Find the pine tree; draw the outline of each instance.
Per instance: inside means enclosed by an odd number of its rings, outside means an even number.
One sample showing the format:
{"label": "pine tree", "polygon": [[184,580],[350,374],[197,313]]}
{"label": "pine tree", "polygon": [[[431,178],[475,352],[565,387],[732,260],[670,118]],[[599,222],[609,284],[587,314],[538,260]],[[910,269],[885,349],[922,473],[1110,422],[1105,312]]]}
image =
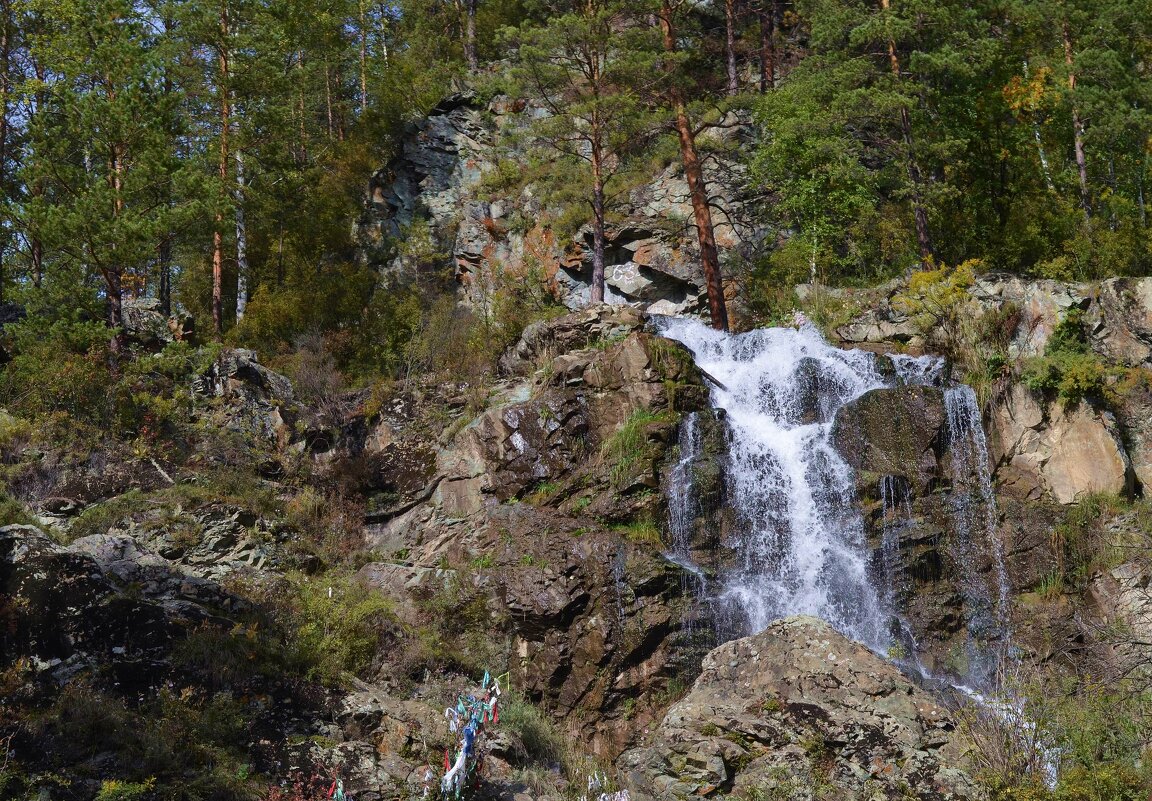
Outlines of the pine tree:
{"label": "pine tree", "polygon": [[122,344],[122,298],[125,290],[138,295],[145,291],[148,262],[164,219],[155,206],[159,186],[166,180],[169,167],[162,125],[165,110],[157,103],[155,41],[138,8],[126,0],[44,0],[37,7],[48,23],[31,44],[41,60],[42,78],[32,89],[44,102],[30,126],[28,153],[20,175],[25,185],[39,188],[28,204],[28,215],[44,245],[61,258],[101,277],[114,359]]}
{"label": "pine tree", "polygon": [[582,0],[552,6],[553,15],[544,26],[527,25],[518,31],[519,57],[514,73],[524,91],[545,109],[549,116],[538,121],[533,133],[540,142],[564,158],[584,163],[588,171],[593,240],[592,257],[591,302],[603,302],[605,294],[605,252],[608,211],[613,194],[613,181],[625,167],[629,154],[654,131],[653,119],[641,100],[649,84],[660,79],[653,71],[651,55],[656,50],[635,41],[650,34],[646,26],[635,26],[631,4],[617,0]]}

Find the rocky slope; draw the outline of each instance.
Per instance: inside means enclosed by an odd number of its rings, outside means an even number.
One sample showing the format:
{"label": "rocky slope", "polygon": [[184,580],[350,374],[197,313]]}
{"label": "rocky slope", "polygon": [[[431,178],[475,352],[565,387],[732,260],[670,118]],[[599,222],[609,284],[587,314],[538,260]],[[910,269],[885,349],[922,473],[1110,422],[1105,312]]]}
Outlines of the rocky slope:
{"label": "rocky slope", "polygon": [[[128,700],[180,697],[184,715],[204,716],[223,703],[244,721],[229,747],[233,766],[288,783],[339,776],[360,799],[417,796],[446,742],[442,705],[487,667],[509,667],[507,681],[519,696],[542,706],[581,753],[615,766],[635,798],[688,798],[769,788],[781,798],[903,792],[937,798],[979,798],[950,715],[886,661],[812,620],[782,620],[755,637],[725,643],[705,656],[719,629],[694,597],[696,579],[665,555],[666,498],[683,414],[695,412],[704,445],[691,466],[698,500],[686,545],[694,563],[721,570],[729,559],[723,457],[727,427],[707,409],[708,387],[684,348],[652,334],[642,313],[606,305],[535,324],[503,355],[500,380],[478,406],[449,386],[411,386],[335,422],[299,400],[291,383],[243,351],[225,351],[194,381],[199,427],[244,441],[174,466],[107,452],[103,464],[70,462],[61,455],[13,451],[4,458],[36,466],[26,487],[43,528],[6,527],[0,535],[5,731],[34,788],[49,774],[70,776],[71,791],[51,790],[48,797],[90,799],[105,778],[135,775],[121,734],[106,754],[93,739],[64,747],[58,730],[19,723],[23,714],[79,702],[126,721],[157,713]],[[1107,460],[1049,456],[1036,462],[1023,492],[1020,442],[1056,449],[1078,427],[1107,432],[1133,423],[1088,405],[1067,408],[1015,385],[992,408],[1014,412],[992,429],[1001,538],[1015,599],[1012,624],[1024,655],[1073,669],[1142,659],[1142,654],[1103,639],[1106,627],[1148,625],[1147,572],[1139,560],[1092,567],[1084,596],[1036,591],[1066,556],[1053,543],[1065,500],[1082,499]],[[910,511],[894,534],[905,583],[899,597],[928,670],[964,673],[963,651],[973,632],[962,575],[990,575],[996,566],[987,552],[972,560],[955,546],[949,491],[958,481],[945,390],[930,383],[871,391],[842,409],[834,430],[837,447],[858,473],[858,490],[877,552],[889,527],[894,486]],[[324,581],[334,607],[383,598],[371,666],[336,683],[307,671],[271,669],[287,652],[261,636],[278,593]],[[262,509],[193,487],[241,454],[257,466],[267,489],[290,496],[287,481],[306,463],[311,482],[356,493],[356,582],[344,586],[324,572],[332,556],[301,550],[299,521],[279,502]],[[488,791],[495,797],[557,798],[572,778],[530,779],[542,759],[523,730],[512,729],[493,742]],[[1135,513],[1108,518],[1101,536],[1130,537],[1143,519]],[[1097,440],[1124,454],[1131,446],[1109,435]],[[60,465],[48,487],[44,464]]]}
{"label": "rocky slope", "polygon": [[[357,228],[364,258],[397,280],[407,280],[418,268],[417,259],[396,254],[395,241],[415,225],[426,225],[438,252],[448,253],[466,301],[482,307],[495,286],[507,281],[524,281],[554,294],[571,309],[582,308],[589,298],[591,230],[586,224],[570,232],[563,221],[570,209],[548,201],[545,192],[531,182],[531,163],[554,157],[524,134],[532,118],[547,111],[501,95],[485,103],[471,93],[449,97],[405,134],[401,155],[372,176],[368,190],[368,205]],[[606,298],[610,303],[641,302],[658,314],[699,309],[703,293],[687,186],[677,163],[667,165],[649,181],[631,189],[614,211],[607,241]],[[764,235],[741,199],[742,167],[716,146],[717,153],[706,162],[715,211],[717,242],[723,252],[733,254]],[[743,130],[737,115],[731,115],[700,137],[702,147],[739,139]]]}
{"label": "rocky slope", "polygon": [[[1147,429],[1148,389],[1152,349],[1152,280],[1115,278],[1094,285],[1028,280],[1007,276],[978,277],[955,301],[947,327],[909,311],[907,287],[895,284],[866,294],[831,291],[845,306],[865,309],[833,332],[844,345],[899,351],[929,349],[995,359],[996,372],[989,386],[985,415],[998,509],[998,525],[1015,599],[1013,628],[1026,653],[1073,670],[1125,671],[1114,660],[1119,632],[1143,619],[1148,597],[1136,586],[1147,586],[1147,569],[1136,542],[1146,542],[1147,530],[1130,515],[1119,515],[1103,529],[1096,498],[1139,498],[1143,493],[1149,460]],[[918,624],[931,641],[960,623],[955,613],[958,594],[948,581],[950,556],[945,522],[948,510],[939,506],[939,488],[948,486],[941,435],[944,411],[937,402],[905,397],[894,404],[876,399],[879,415],[865,415],[853,426],[864,429],[867,446],[855,459],[865,483],[871,471],[902,476],[907,484],[914,522],[900,531],[902,562],[913,583],[908,605],[915,620],[925,613],[936,622]],[[1098,370],[1103,391],[1076,401],[1029,387],[1021,375],[1045,358],[1053,333],[1070,320],[1083,339],[1089,370]],[[877,505],[871,519],[877,542],[881,535],[883,510]],[[877,486],[861,488],[864,497],[878,499]],[[1122,627],[1108,633],[1105,620]]]}

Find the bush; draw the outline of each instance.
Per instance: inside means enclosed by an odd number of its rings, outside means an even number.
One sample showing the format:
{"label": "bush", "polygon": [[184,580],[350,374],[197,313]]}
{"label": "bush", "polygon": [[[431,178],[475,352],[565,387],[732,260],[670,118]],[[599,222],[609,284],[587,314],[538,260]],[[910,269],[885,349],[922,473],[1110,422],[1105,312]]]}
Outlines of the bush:
{"label": "bush", "polygon": [[501,728],[518,737],[531,761],[546,766],[560,763],[565,755],[566,741],[547,717],[536,707],[517,695],[508,693],[502,702],[500,724]]}
{"label": "bush", "polygon": [[[1007,801],[1126,801],[1147,798],[1152,786],[1152,773],[1144,763],[1144,745],[1152,731],[1148,698],[1140,687],[1124,682],[1106,684],[1041,676],[1031,681],[1017,684],[1009,691],[1020,699],[1021,714],[1010,715],[973,704],[960,710],[961,728],[975,745],[974,756],[981,768],[981,778],[991,791],[992,798]],[[1057,782],[1053,790],[1046,787],[1047,772],[1055,767]]]}
{"label": "bush", "polygon": [[1026,361],[1021,379],[1032,390],[1050,395],[1055,394],[1067,403],[1075,403],[1087,398],[1107,401],[1110,397],[1108,386],[1109,370],[1101,360],[1090,351],[1083,328],[1082,313],[1074,308],[1053,330],[1046,345],[1043,356]]}
{"label": "bush", "polygon": [[387,635],[399,627],[390,602],[383,595],[349,578],[331,574],[310,577],[299,574],[291,574],[267,588],[260,597],[285,643],[289,657],[299,671],[308,677],[332,683],[336,682],[347,672],[363,676],[373,664]]}
{"label": "bush", "polygon": [[968,260],[952,269],[944,265],[916,272],[910,277],[908,290],[893,299],[892,305],[909,316],[918,329],[926,336],[939,332],[945,346],[954,348],[958,343],[962,313],[968,299],[968,290],[975,282],[975,276],[983,264],[978,260]]}
{"label": "bush", "polygon": [[30,317],[6,327],[14,340],[15,356],[0,374],[0,402],[21,415],[31,418],[55,412],[64,412],[73,418],[98,428],[106,428],[115,421],[119,397],[110,368],[108,344],[110,340],[110,331],[102,323],[59,321],[48,325],[40,319]]}
{"label": "bush", "polygon": [[103,781],[101,789],[96,796],[95,801],[139,801],[148,797],[156,786],[155,778],[150,778],[142,782],[127,782],[113,779]]}

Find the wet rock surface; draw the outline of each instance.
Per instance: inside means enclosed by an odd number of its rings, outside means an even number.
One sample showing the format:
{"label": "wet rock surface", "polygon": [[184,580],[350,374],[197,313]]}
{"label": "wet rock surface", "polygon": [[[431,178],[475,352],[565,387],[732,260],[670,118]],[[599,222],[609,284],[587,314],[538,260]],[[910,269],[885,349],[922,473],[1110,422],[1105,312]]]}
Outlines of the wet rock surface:
{"label": "wet rock surface", "polygon": [[934,387],[911,386],[870,391],[843,407],[837,415],[832,435],[836,449],[856,471],[871,475],[898,476],[909,482],[918,496],[931,491],[940,474],[939,460],[946,438],[943,393]]}
{"label": "wet rock surface", "polygon": [[[362,579],[394,599],[401,614],[415,615],[430,596],[462,588],[485,599],[491,626],[507,638],[515,686],[563,718],[598,754],[617,754],[659,709],[650,701],[688,667],[677,645],[687,600],[681,569],[662,557],[659,530],[664,512],[659,484],[675,441],[679,414],[705,406],[708,393],[682,347],[647,333],[642,315],[629,308],[599,306],[531,326],[502,362],[511,376],[482,411],[437,450],[433,475],[421,492],[427,499],[373,525],[368,533],[377,551],[395,558],[370,564],[361,570]],[[619,452],[610,446],[625,428],[631,433]]]}
{"label": "wet rock surface", "polygon": [[674,704],[644,744],[623,754],[616,763],[634,798],[648,801],[701,798],[761,791],[783,799],[810,798],[817,789],[823,798],[852,799],[863,793],[909,794],[922,799],[974,799],[984,797],[966,772],[965,748],[947,711],[927,693],[913,685],[894,665],[841,636],[819,619],[799,617],[776,621],[760,634],[724,644],[706,656],[701,673],[686,697]]}

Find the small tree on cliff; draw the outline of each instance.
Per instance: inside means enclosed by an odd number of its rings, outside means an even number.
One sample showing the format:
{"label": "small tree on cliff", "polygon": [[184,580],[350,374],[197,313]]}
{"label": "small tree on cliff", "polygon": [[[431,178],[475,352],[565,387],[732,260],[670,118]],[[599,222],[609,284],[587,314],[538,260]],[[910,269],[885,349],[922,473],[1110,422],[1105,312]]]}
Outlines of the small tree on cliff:
{"label": "small tree on cliff", "polygon": [[563,158],[584,164],[589,181],[588,198],[592,213],[593,243],[591,301],[603,302],[605,288],[605,228],[613,181],[637,145],[654,131],[648,111],[640,100],[645,84],[660,77],[654,74],[650,48],[641,46],[634,40],[650,35],[649,27],[634,25],[629,3],[616,0],[570,0],[553,3],[548,24],[539,27],[525,26],[512,34],[519,45],[519,65],[512,71],[520,90],[537,101],[549,114],[534,124],[533,135]]}

